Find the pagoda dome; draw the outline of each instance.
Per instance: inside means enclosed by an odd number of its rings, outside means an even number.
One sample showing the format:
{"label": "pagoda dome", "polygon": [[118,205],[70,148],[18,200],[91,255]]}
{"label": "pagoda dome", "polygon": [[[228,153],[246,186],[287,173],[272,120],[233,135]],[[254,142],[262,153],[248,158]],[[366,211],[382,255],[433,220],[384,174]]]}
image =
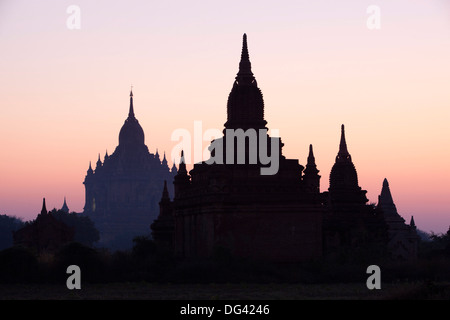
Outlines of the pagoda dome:
{"label": "pagoda dome", "polygon": [[330,189],[339,189],[358,188],[358,181],[356,169],[352,162],[336,162],[333,166],[330,175]]}
{"label": "pagoda dome", "polygon": [[128,117],[125,121],[120,131],[119,136],[119,145],[144,145],[145,138],[144,136],[144,132],[141,126],[136,118],[135,118],[133,106],[133,94],[131,91],[130,96],[130,109]]}
{"label": "pagoda dome", "polygon": [[251,70],[251,64],[249,58],[246,33],[243,37],[243,43],[241,56],[241,60],[239,64],[239,71],[234,82],[233,87],[229,95],[227,105],[227,121],[225,124],[226,129],[241,129],[246,130],[250,128],[257,129],[264,129],[267,123],[264,119],[264,103],[263,96],[260,89],[258,88],[256,80]]}
{"label": "pagoda dome", "polygon": [[341,126],[341,138],[339,150],[336,160],[332,168],[330,175],[330,183],[329,190],[341,190],[358,188],[358,181],[357,172],[355,167],[352,161],[351,156],[348,151],[345,139],[345,133],[344,125]]}

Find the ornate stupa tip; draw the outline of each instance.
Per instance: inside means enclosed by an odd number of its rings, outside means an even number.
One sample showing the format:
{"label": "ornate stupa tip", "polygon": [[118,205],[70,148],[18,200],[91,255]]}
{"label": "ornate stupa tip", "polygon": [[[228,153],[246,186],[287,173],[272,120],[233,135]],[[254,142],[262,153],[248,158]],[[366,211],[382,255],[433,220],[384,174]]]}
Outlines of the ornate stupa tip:
{"label": "ornate stupa tip", "polygon": [[253,74],[251,70],[251,65],[250,61],[249,56],[247,41],[247,36],[244,32],[243,38],[241,55],[241,59],[239,63],[239,71],[236,77],[242,81],[245,79],[249,79],[253,80]]}
{"label": "ornate stupa tip", "polygon": [[184,156],[184,152],[182,149],[181,154],[181,156],[179,165],[178,174],[185,175],[187,174],[186,164]]}
{"label": "ornate stupa tip", "polygon": [[133,93],[131,89],[130,92],[130,101],[129,114],[129,118],[133,118],[135,117],[133,103]]}
{"label": "ornate stupa tip", "polygon": [[410,226],[413,228],[416,228],[415,222],[413,216],[411,216]]}
{"label": "ornate stupa tip", "polygon": [[249,60],[248,47],[247,40],[247,36],[245,32],[243,35],[243,43],[242,48],[241,59],[242,61],[247,60]]}
{"label": "ornate stupa tip", "polygon": [[47,215],[46,202],[46,201],[44,197],[43,199],[43,203],[41,211],[41,214],[45,215],[46,213]]}
{"label": "ornate stupa tip", "polygon": [[341,126],[341,135],[339,149],[337,160],[347,160],[351,161],[351,157],[348,151],[346,142],[345,133],[345,128],[343,123]]}
{"label": "ornate stupa tip", "polygon": [[315,158],[313,152],[313,146],[314,145],[310,144],[309,149],[309,154],[307,160],[307,164],[311,165],[315,165]]}

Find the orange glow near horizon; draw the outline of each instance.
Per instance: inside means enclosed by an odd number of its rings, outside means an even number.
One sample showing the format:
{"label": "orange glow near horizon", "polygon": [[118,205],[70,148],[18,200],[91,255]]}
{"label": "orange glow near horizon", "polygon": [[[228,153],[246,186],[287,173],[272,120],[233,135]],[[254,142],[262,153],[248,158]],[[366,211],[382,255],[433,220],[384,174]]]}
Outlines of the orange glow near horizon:
{"label": "orange glow near horizon", "polygon": [[306,165],[309,144],[313,144],[316,161],[321,177],[321,191],[327,190],[329,174],[338,150],[341,124],[345,124],[348,148],[358,172],[359,184],[367,193],[370,202],[376,203],[384,178],[388,179],[398,211],[408,224],[413,214],[417,227],[428,232],[446,232],[450,225],[450,190],[447,185],[450,180],[450,89],[450,6],[444,1],[378,1],[381,11],[381,30],[368,30],[366,9],[371,3],[348,1],[345,6],[327,1],[295,1],[244,3],[229,0],[225,5],[202,1],[188,4],[184,2],[152,3],[138,0],[130,2],[78,1],[81,12],[81,29],[69,30],[66,25],[68,3],[64,1],[46,0],[37,4],[22,0],[5,0],[0,5],[0,33],[3,39],[0,63],[0,147],[0,213],[21,217],[26,220],[35,218],[45,196],[48,209],[62,207],[64,195],[71,210],[81,213],[84,203],[84,176],[91,160],[94,167],[99,154],[112,153],[117,145],[119,131],[128,113],[130,84],[133,84],[135,114],[145,132],[145,140],[150,152],[166,152],[169,165],[174,161],[169,155],[178,141],[171,141],[171,132],[182,127],[193,133],[194,121],[202,121],[203,131],[212,128],[222,130],[226,119],[226,103],[238,67],[242,33],[247,32],[252,70],[264,95],[265,115],[269,129],[278,129],[284,145],[284,155]]}

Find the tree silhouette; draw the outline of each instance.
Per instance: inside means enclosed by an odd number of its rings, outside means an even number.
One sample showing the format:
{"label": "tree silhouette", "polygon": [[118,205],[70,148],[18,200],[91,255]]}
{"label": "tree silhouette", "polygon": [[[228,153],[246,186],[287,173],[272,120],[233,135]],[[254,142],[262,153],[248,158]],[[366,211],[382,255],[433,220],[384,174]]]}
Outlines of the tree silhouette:
{"label": "tree silhouette", "polygon": [[69,213],[59,210],[54,209],[48,213],[52,214],[56,219],[61,221],[70,227],[73,227],[75,232],[74,241],[82,244],[88,246],[93,246],[93,244],[99,240],[99,232],[92,221],[88,216],[73,212]]}
{"label": "tree silhouette", "polygon": [[13,217],[5,215],[0,215],[0,250],[2,250],[11,247],[13,244],[13,231],[15,231],[23,227],[25,223],[20,219]]}

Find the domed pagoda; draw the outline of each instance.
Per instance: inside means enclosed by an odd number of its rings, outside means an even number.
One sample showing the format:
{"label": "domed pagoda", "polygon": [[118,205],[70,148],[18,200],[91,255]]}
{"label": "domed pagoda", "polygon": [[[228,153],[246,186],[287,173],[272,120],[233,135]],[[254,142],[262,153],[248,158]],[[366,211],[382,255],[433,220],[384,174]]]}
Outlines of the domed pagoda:
{"label": "domed pagoda", "polygon": [[[149,152],[148,148],[145,144],[145,137],[143,129],[135,116],[133,102],[133,94],[131,90],[128,116],[119,132],[119,143],[114,152],[109,156],[107,151],[102,162],[99,154],[95,169],[90,164],[84,182],[86,194],[85,199],[84,213],[90,216],[100,232],[100,243],[107,247],[120,249],[130,247],[132,238],[138,235],[147,235],[149,231],[148,227],[157,216],[159,211],[158,203],[161,195],[161,190],[165,180],[172,181],[176,171],[176,167],[169,169],[165,155],[162,161],[157,150],[155,154]],[[169,188],[169,192],[173,193],[173,188]]]}
{"label": "domed pagoda", "polygon": [[[152,233],[157,244],[172,247],[176,256],[186,258],[209,257],[217,250],[226,250],[232,255],[251,259],[284,262],[310,261],[321,256],[322,246],[321,225],[323,208],[320,202],[319,185],[320,177],[316,168],[311,146],[306,180],[303,174],[304,167],[295,159],[287,159],[282,153],[283,144],[280,137],[268,137],[264,112],[264,99],[251,69],[247,43],[247,37],[244,33],[239,69],[228,98],[227,107],[227,120],[224,125],[223,136],[213,141],[209,148],[211,155],[210,159],[194,164],[193,169],[188,172],[182,157],[178,172],[174,180],[174,198],[170,201],[164,191],[160,204],[160,216],[152,226]],[[262,157],[270,154],[270,164]]]}

